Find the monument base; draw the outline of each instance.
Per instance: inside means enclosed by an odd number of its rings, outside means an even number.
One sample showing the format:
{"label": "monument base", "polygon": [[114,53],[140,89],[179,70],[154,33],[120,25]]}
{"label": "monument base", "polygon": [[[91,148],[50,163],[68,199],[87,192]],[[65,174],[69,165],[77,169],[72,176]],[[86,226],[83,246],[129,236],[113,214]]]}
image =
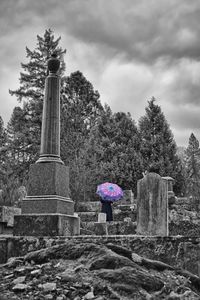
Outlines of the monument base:
{"label": "monument base", "polygon": [[22,215],[18,215],[14,217],[14,222],[13,235],[16,236],[71,236],[80,234],[80,218],[76,216],[59,214],[24,214]]}
{"label": "monument base", "polygon": [[28,196],[54,195],[59,195],[59,196],[68,198],[70,197],[69,184],[69,168],[64,165],[61,164],[56,162],[47,162],[43,163],[40,163],[34,164],[30,166],[29,174],[28,187],[27,192]]}
{"label": "monument base", "polygon": [[74,202],[68,198],[63,197],[55,195],[44,195],[42,196],[27,196],[22,202],[21,206],[22,210],[22,214],[49,214],[53,213],[69,215],[73,215],[74,213]]}

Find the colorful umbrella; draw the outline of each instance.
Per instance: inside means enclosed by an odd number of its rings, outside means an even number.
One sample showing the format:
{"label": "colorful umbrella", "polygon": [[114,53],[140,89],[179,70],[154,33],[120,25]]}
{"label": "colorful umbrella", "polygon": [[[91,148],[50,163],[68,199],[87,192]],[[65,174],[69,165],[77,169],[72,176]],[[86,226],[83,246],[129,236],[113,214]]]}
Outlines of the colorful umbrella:
{"label": "colorful umbrella", "polygon": [[104,183],[97,186],[97,190],[96,192],[103,200],[112,201],[116,201],[122,198],[123,196],[123,192],[121,188],[116,184],[111,183],[107,182]]}

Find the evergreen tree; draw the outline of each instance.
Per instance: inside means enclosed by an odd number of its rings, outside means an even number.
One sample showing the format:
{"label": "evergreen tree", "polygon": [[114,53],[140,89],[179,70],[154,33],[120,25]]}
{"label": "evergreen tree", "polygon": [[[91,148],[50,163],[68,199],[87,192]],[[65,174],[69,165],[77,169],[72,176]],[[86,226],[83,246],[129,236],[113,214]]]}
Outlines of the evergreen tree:
{"label": "evergreen tree", "polygon": [[67,166],[68,164],[70,168],[70,189],[74,200],[80,199],[82,196],[81,194],[83,190],[82,185],[85,167],[84,166],[84,145],[86,140],[87,140],[91,130],[95,124],[98,118],[104,111],[99,99],[100,96],[98,92],[94,90],[92,85],[83,75],[80,71],[76,71],[69,76],[64,78],[63,83],[63,93],[61,109],[61,156]]}
{"label": "evergreen tree", "polygon": [[139,131],[142,139],[141,146],[141,153],[143,157],[144,166],[147,170],[152,163],[156,163],[158,167],[160,176],[170,176],[176,179],[177,173],[178,162],[178,158],[176,152],[177,148],[171,131],[163,113],[161,110],[160,106],[155,104],[155,98],[152,98],[148,103],[148,105],[145,110],[146,110],[146,114],[139,120]]}
{"label": "evergreen tree", "polygon": [[9,154],[8,147],[9,141],[6,129],[4,127],[2,118],[0,116],[0,205],[11,205],[14,203],[14,199],[15,195],[14,194],[16,180],[15,182],[14,178],[11,179],[13,172],[11,161],[10,152]]}
{"label": "evergreen tree", "polygon": [[192,196],[193,198],[194,203],[197,209],[200,203],[200,153],[199,142],[193,133],[190,136],[188,146],[186,150],[186,174],[187,182],[186,180],[187,194],[188,196]]}
{"label": "evergreen tree", "polygon": [[[29,61],[21,64],[23,70],[20,74],[20,85],[19,89],[13,91],[9,91],[11,95],[15,95],[18,101],[23,102],[22,109],[18,107],[14,109],[11,119],[8,125],[8,130],[10,138],[9,152],[12,153],[11,156],[16,158],[16,163],[20,162],[23,167],[25,174],[28,166],[35,161],[39,152],[41,131],[42,113],[45,79],[47,75],[47,61],[53,53],[57,53],[58,58],[62,61],[60,71],[62,76],[63,74],[65,67],[63,59],[63,55],[66,51],[59,47],[60,37],[55,39],[52,31],[49,29],[45,31],[44,36],[37,35],[37,45],[35,49],[31,50],[26,46],[26,55]],[[21,181],[23,176],[23,172],[21,172]]]}
{"label": "evergreen tree", "polygon": [[38,149],[37,144],[33,138],[34,134],[34,128],[32,128],[32,124],[30,118],[28,118],[26,112],[25,108],[15,107],[9,122],[8,121],[7,129],[8,141],[7,148],[7,152],[9,156],[9,162],[12,167],[13,172],[17,176],[22,179],[22,185],[24,180],[23,176],[27,174],[29,164],[34,162],[34,158],[33,154],[36,154]]}
{"label": "evergreen tree", "polygon": [[7,156],[6,150],[7,136],[2,117],[0,115],[0,189],[2,189],[2,188],[5,183],[6,170]]}
{"label": "evergreen tree", "polygon": [[84,143],[91,129],[94,125],[98,117],[103,112],[103,108],[99,99],[100,97],[98,91],[95,91],[92,85],[83,75],[80,71],[76,71],[69,76],[64,78],[63,90],[61,121],[61,148],[62,158],[67,164],[78,155],[79,150]]}
{"label": "evergreen tree", "polygon": [[121,112],[113,114],[109,107],[105,107],[105,113],[99,118],[97,123],[91,132],[89,139],[86,146],[86,163],[85,163],[87,174],[87,193],[90,198],[95,195],[95,191],[98,184],[107,181],[114,182],[120,185],[124,189],[132,189],[135,193],[136,191],[137,180],[142,177],[142,161],[139,149],[140,149],[140,139],[137,128],[129,113],[127,114]]}

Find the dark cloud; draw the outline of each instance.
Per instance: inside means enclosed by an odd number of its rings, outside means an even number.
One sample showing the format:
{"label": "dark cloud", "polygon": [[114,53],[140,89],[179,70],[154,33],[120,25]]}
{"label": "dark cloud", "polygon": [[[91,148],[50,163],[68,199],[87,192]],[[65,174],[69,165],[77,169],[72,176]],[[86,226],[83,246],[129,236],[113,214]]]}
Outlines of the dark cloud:
{"label": "dark cloud", "polygon": [[[200,13],[200,2],[198,1],[178,0],[169,1],[163,0],[114,0],[104,1],[100,0],[76,1],[58,1],[52,0],[34,1],[18,0],[14,1],[10,0],[4,1],[1,4],[2,18],[1,23],[7,30],[28,25],[37,18],[42,18],[44,23],[48,26],[53,27],[75,37],[83,42],[98,45],[101,51],[105,51],[110,53],[110,55],[120,55],[128,59],[139,60],[151,63],[157,59],[164,56],[171,60],[186,57],[194,59],[199,59],[200,47],[200,25],[199,21]],[[4,21],[6,15],[6,23]]]}
{"label": "dark cloud", "polygon": [[0,82],[3,87],[1,96],[5,104],[1,107],[7,121],[12,110],[13,100],[8,94],[8,89],[17,88],[21,62],[25,61],[25,47],[35,48],[37,34],[42,35],[47,28],[53,28],[56,37],[61,35],[63,48],[67,48],[66,60],[67,64],[67,72],[74,71],[79,68],[99,91],[102,96],[102,102],[107,102],[114,111],[120,110],[130,111],[136,120],[143,114],[148,101],[153,95],[157,98],[158,102],[170,123],[178,143],[183,144],[188,140],[187,136],[190,131],[200,129],[200,123],[198,119],[200,98],[200,42],[200,1],[176,0],[85,0],[42,0],[29,1],[25,0],[0,0],[0,26],[1,30],[0,41],[0,56],[2,67]]}

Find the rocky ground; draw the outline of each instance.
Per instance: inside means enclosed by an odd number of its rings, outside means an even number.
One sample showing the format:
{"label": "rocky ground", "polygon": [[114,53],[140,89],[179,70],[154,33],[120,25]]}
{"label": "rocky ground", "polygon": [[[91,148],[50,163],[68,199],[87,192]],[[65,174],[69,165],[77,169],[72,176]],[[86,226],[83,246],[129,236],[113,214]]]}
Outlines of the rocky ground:
{"label": "rocky ground", "polygon": [[0,300],[29,299],[34,299],[79,300],[83,299],[87,300],[92,299],[100,300],[119,299],[145,299],[149,300],[164,299],[172,300],[179,299],[200,299],[200,278],[191,273],[163,263],[144,258],[126,249],[113,244],[101,245],[94,243],[83,243],[72,241],[65,244],[57,245],[49,248],[31,252],[24,257],[12,258],[5,264],[0,266]]}

